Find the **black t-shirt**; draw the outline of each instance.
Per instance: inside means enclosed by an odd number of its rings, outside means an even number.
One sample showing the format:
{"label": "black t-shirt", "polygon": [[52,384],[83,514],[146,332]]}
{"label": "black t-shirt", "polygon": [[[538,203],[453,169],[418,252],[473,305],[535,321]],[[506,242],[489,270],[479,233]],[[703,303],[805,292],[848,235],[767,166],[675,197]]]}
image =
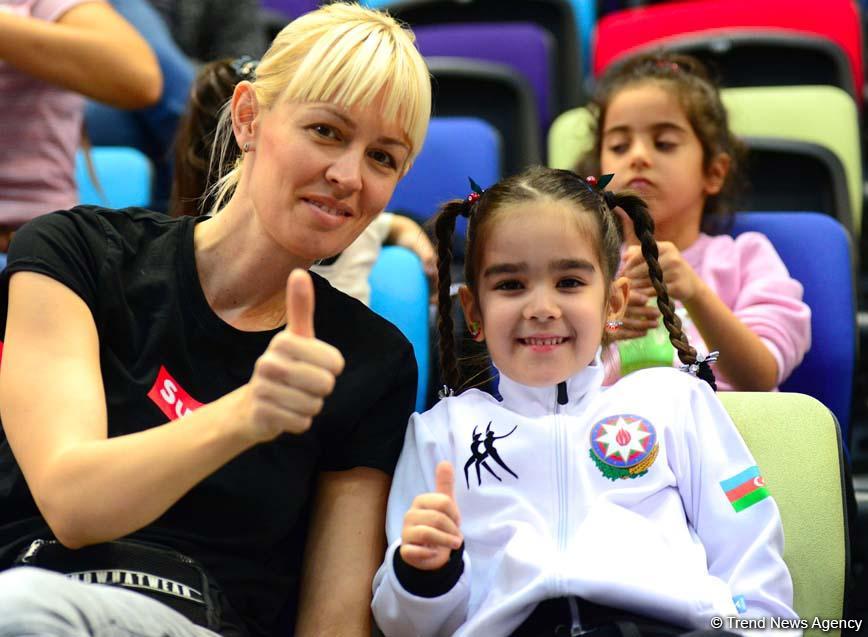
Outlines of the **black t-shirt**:
{"label": "black t-shirt", "polygon": [[[399,454],[416,387],[416,365],[411,346],[396,328],[354,299],[332,288],[328,282],[314,274],[316,336],[341,350],[347,365],[308,433],[298,436],[284,435],[246,451],[201,482],[154,523],[130,536],[170,546],[200,561],[223,588],[231,604],[256,636],[272,633],[284,606],[294,607],[312,493],[317,470],[338,471],[360,466],[373,467],[391,474]],[[113,211],[85,206],[36,218],[17,232],[0,285],[0,325],[5,335],[9,277],[20,270],[41,273],[60,281],[83,299],[93,314],[100,340],[100,361],[107,405],[109,437],[152,428],[222,396],[250,380],[254,364],[277,331],[243,332],[225,323],[211,309],[200,286],[193,249],[194,217],[174,219],[139,209]],[[6,568],[22,548],[38,537],[52,537],[35,504],[4,436],[0,434],[0,569]],[[46,389],[34,379],[34,399]]]}

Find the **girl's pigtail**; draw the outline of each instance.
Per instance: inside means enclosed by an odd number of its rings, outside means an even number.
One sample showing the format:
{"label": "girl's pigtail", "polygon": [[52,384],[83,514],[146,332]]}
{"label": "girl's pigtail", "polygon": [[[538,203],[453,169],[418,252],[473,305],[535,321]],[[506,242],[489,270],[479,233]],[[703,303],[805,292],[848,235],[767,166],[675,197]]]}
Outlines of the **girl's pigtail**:
{"label": "girl's pigtail", "polygon": [[713,372],[708,364],[698,364],[696,350],[690,346],[664,282],[662,270],[658,261],[658,248],[653,236],[654,223],[643,200],[635,195],[616,194],[606,191],[604,194],[609,210],[619,207],[625,211],[632,221],[635,233],[640,243],[642,252],[648,266],[650,281],[657,294],[657,305],[661,312],[664,324],[669,334],[670,341],[678,353],[679,358],[685,366],[697,368],[697,375],[715,390],[717,389]]}
{"label": "girl's pigtail", "polygon": [[458,388],[460,379],[455,351],[454,326],[452,317],[451,286],[452,240],[457,216],[462,215],[467,216],[472,203],[466,200],[454,200],[443,205],[434,222],[435,235],[438,258],[438,322],[440,365],[446,388],[453,391]]}

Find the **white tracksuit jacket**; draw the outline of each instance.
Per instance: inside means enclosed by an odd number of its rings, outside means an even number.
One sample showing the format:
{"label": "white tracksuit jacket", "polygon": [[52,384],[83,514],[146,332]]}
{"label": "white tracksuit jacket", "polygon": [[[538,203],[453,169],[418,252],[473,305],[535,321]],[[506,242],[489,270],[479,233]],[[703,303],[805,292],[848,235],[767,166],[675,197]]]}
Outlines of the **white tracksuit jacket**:
{"label": "white tracksuit jacket", "polygon": [[[394,478],[387,514],[388,552],[374,580],[373,615],[386,636],[441,635],[498,637],[516,629],[542,599],[572,595],[694,629],[709,628],[713,616],[776,616],[794,619],[792,581],[782,558],[783,534],[779,513],[742,438],[707,384],[676,369],[658,368],[635,372],[608,388],[602,388],[603,367],[598,360],[566,381],[567,404],[558,404],[557,387],[529,388],[500,375],[500,401],[476,389],[442,400],[427,413],[413,414]],[[417,494],[434,491],[435,466],[446,458],[455,466],[457,499],[465,542],[463,575],[449,592],[431,599],[406,592],[395,576],[392,557],[400,544],[403,517]],[[489,436],[494,452],[486,451],[485,438]]]}

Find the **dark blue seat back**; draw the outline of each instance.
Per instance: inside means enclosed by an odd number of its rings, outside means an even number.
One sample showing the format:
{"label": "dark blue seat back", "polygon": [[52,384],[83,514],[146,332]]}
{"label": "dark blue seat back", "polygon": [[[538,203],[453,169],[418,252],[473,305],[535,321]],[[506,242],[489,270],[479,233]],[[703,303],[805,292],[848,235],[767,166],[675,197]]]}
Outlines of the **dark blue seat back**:
{"label": "dark blue seat back", "polygon": [[780,387],[782,391],[803,393],[814,397],[827,406],[838,418],[845,446],[848,440],[853,378],[856,354],[856,316],[854,296],[853,265],[849,235],[840,223],[828,215],[808,212],[737,213],[732,235],[736,236],[746,231],[757,231],[767,236],[776,249],[792,277],[803,284],[804,300],[811,309],[812,344],[803,361]]}

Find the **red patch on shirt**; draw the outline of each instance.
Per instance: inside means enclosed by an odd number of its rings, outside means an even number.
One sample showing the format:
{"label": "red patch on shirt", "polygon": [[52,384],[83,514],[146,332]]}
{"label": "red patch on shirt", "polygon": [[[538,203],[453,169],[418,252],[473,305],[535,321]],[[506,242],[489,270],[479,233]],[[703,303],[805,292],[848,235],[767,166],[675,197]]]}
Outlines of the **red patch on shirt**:
{"label": "red patch on shirt", "polygon": [[161,366],[156,381],[147,395],[161,410],[170,420],[180,418],[192,412],[203,404],[192,398],[167,371],[165,367]]}

